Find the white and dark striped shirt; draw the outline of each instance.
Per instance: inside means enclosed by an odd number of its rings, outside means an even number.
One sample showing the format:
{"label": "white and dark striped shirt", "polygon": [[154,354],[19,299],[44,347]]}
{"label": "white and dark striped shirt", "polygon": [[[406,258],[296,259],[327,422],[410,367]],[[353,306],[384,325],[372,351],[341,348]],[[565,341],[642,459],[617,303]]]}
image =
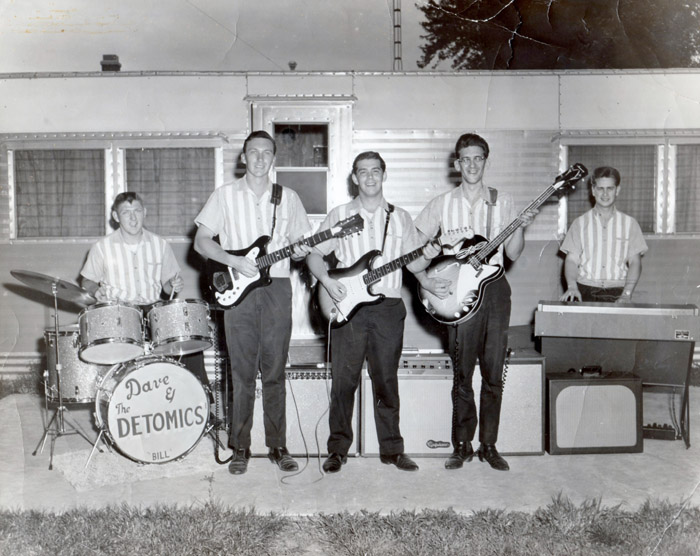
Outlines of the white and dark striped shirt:
{"label": "white and dark striped shirt", "polygon": [[627,264],[630,258],[638,254],[644,254],[648,248],[639,225],[634,218],[615,209],[611,218],[605,222],[595,207],[574,220],[560,248],[562,252],[579,256],[579,273],[576,281],[587,286],[607,288],[624,286],[628,268]]}
{"label": "white and dark striped shirt", "polygon": [[[442,231],[443,238],[450,236],[465,238],[470,231],[478,235],[490,240],[496,236],[515,219],[515,215],[513,200],[511,195],[499,191],[496,202],[492,209],[492,219],[490,236],[487,229],[489,192],[488,188],[484,188],[481,195],[473,204],[468,201],[461,186],[433,198],[424,208],[415,220],[416,227],[429,238],[433,238],[437,234],[438,228]],[[503,264],[503,243],[489,260],[491,264]],[[454,249],[444,248],[443,252],[447,254],[453,254],[460,245],[460,241]]]}
{"label": "white and dark striped shirt", "polygon": [[[213,192],[200,212],[194,220],[197,225],[204,225],[218,236],[221,247],[227,250],[238,250],[247,248],[261,236],[271,234],[274,204],[270,202],[272,190],[272,182],[262,196],[258,197],[248,186],[243,176],[232,184],[222,186]],[[268,253],[281,249],[297,241],[310,232],[311,228],[304,206],[294,190],[283,187],[281,202],[277,207],[275,228],[272,239],[267,246]],[[288,277],[290,273],[290,261],[288,257],[270,266],[270,277]]]}
{"label": "white and dark striped shirt", "polygon": [[90,250],[85,264],[81,271],[82,276],[101,285],[109,298],[132,304],[145,305],[160,300],[162,285],[181,271],[171,247],[164,239],[144,229],[141,241],[135,245],[127,244],[123,239],[119,229],[97,242]]}
{"label": "white and dark striped shirt", "polygon": [[[362,232],[341,238],[333,238],[314,247],[323,257],[334,251],[339,263],[338,268],[348,268],[364,255],[372,250],[382,250],[387,217],[388,203],[384,200],[372,214],[364,209],[358,197],[349,203],[333,208],[320,226],[319,230],[329,229],[338,222],[357,214],[363,218],[364,226]],[[372,267],[376,268],[394,260],[422,246],[420,238],[408,212],[396,206],[390,216],[383,253],[375,260]],[[382,277],[381,280],[372,285],[372,292],[395,298],[401,298],[402,272],[400,268]]]}

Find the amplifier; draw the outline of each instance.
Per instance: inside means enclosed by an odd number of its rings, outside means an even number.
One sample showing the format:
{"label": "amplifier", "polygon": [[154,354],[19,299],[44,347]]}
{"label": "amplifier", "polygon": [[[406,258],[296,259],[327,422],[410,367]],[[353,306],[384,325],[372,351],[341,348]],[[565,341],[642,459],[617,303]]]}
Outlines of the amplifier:
{"label": "amplifier", "polygon": [[571,373],[558,373],[548,376],[548,401],[549,405],[548,440],[548,450],[550,454],[571,454],[643,452],[642,420],[642,382],[639,377],[617,373],[595,377]]}
{"label": "amplifier", "polygon": [[[330,400],[331,376],[330,369],[323,364],[319,366],[289,367],[286,371],[286,397],[287,447],[291,454],[299,457],[310,456],[314,457],[327,455],[327,442],[329,435],[328,415]],[[254,410],[253,427],[251,433],[251,453],[255,456],[267,455],[268,449],[265,444],[263,418],[262,385],[260,377],[256,381],[256,397]],[[355,437],[348,453],[351,457],[357,453],[357,438],[359,429],[359,388],[358,388],[353,416]]]}
{"label": "amplifier", "polygon": [[[450,358],[444,354],[404,354],[399,365],[399,389],[401,401],[400,426],[407,454],[419,457],[439,456],[444,458],[451,453],[452,399],[453,372]],[[544,359],[531,349],[512,353],[507,367],[497,448],[501,454],[544,454]],[[365,370],[362,381],[361,454],[369,456],[378,456],[379,449],[374,418],[371,380]],[[478,403],[481,380],[478,364],[474,371],[473,385]],[[478,428],[474,448],[478,447]]]}

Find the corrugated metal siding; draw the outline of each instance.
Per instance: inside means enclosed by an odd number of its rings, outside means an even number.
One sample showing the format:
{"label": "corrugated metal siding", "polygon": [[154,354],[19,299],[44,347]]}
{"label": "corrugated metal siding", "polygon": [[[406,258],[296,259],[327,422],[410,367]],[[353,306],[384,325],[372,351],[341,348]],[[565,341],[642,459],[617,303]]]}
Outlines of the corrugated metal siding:
{"label": "corrugated metal siding", "polygon": [[[433,197],[459,184],[459,175],[453,168],[455,142],[464,130],[418,130],[412,131],[398,130],[376,131],[356,130],[353,135],[354,155],[362,151],[373,150],[379,152],[386,161],[388,176],[385,186],[385,195],[388,200],[406,209],[415,217]],[[482,135],[489,143],[491,152],[484,180],[486,184],[512,194],[518,209],[524,208],[552,183],[558,172],[558,145],[553,139],[555,131],[491,131]],[[557,222],[557,200],[553,197],[541,207],[540,214],[527,232],[528,239],[552,240],[556,238]]]}

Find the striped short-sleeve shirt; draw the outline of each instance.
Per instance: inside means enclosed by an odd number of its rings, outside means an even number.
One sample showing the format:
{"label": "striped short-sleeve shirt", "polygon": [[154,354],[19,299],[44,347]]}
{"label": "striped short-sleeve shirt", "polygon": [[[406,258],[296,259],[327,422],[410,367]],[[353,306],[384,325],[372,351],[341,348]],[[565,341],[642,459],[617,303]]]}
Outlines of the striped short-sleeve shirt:
{"label": "striped short-sleeve shirt", "polygon": [[128,303],[141,305],[150,304],[159,300],[163,284],[181,271],[171,247],[164,239],[144,229],[141,241],[135,245],[127,244],[123,239],[119,229],[97,242],[90,250],[85,264],[81,271],[82,276],[101,285],[109,298]]}
{"label": "striped short-sleeve shirt", "polygon": [[[319,244],[315,247],[323,256],[334,252],[339,262],[339,268],[346,268],[351,266],[366,253],[373,250],[382,250],[387,218],[388,205],[385,200],[372,214],[363,208],[358,197],[349,203],[333,208],[318,230],[329,229],[338,222],[357,214],[363,218],[364,226],[362,232],[341,238],[335,238]],[[396,206],[389,218],[389,225],[382,254],[374,261],[373,268],[377,268],[402,256],[422,246],[420,238],[408,212]],[[402,275],[400,268],[384,276],[372,286],[373,293],[395,298],[401,297]]]}
{"label": "striped short-sleeve shirt", "polygon": [[645,253],[648,248],[639,225],[633,217],[614,209],[612,217],[605,222],[594,207],[574,220],[560,248],[563,253],[578,255],[579,263],[579,273],[576,281],[587,286],[608,288],[624,286],[628,268],[627,263],[632,256]]}
{"label": "striped short-sleeve shirt", "polygon": [[[270,234],[272,227],[274,204],[270,202],[272,191],[272,183],[260,198],[249,188],[244,177],[231,184],[222,186],[213,192],[200,212],[194,220],[197,225],[203,225],[219,236],[220,245],[227,250],[238,250],[247,248],[261,236]],[[271,240],[266,247],[268,253],[281,249],[297,241],[311,231],[311,225],[303,205],[296,192],[284,186],[281,201],[277,207],[275,229]],[[270,266],[270,277],[288,277],[290,273],[290,259],[286,258]]]}
{"label": "striped short-sleeve shirt", "polygon": [[[465,238],[472,234],[478,235],[492,240],[513,221],[516,215],[514,209],[512,195],[499,191],[496,203],[492,207],[492,217],[490,238],[487,230],[489,193],[487,187],[483,190],[482,194],[474,203],[470,203],[464,194],[461,186],[437,196],[429,202],[416,219],[415,223],[417,228],[429,238],[434,237],[440,228],[444,240],[450,237],[457,238]],[[503,243],[490,259],[491,264],[503,264]],[[443,253],[452,254],[462,242],[458,242],[454,249],[444,248]]]}

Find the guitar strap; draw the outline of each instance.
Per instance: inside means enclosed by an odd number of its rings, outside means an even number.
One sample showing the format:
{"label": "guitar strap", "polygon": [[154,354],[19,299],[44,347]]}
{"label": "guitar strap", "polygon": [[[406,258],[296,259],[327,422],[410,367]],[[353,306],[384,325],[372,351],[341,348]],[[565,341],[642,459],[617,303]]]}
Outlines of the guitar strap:
{"label": "guitar strap", "polygon": [[391,213],[394,211],[394,205],[390,203],[388,203],[388,209],[386,212],[386,216],[385,227],[382,245],[381,252],[383,253],[386,241],[390,220]]}
{"label": "guitar strap", "polygon": [[278,183],[273,183],[272,194],[271,192],[270,202],[274,205],[273,210],[272,223],[270,235],[270,238],[272,238],[276,224],[276,214],[277,208],[281,201],[282,195],[282,188]]}
{"label": "guitar strap", "polygon": [[487,239],[491,239],[492,218],[493,208],[495,206],[497,199],[498,191],[494,188],[488,187],[489,192],[490,200],[486,202],[487,206]]}

